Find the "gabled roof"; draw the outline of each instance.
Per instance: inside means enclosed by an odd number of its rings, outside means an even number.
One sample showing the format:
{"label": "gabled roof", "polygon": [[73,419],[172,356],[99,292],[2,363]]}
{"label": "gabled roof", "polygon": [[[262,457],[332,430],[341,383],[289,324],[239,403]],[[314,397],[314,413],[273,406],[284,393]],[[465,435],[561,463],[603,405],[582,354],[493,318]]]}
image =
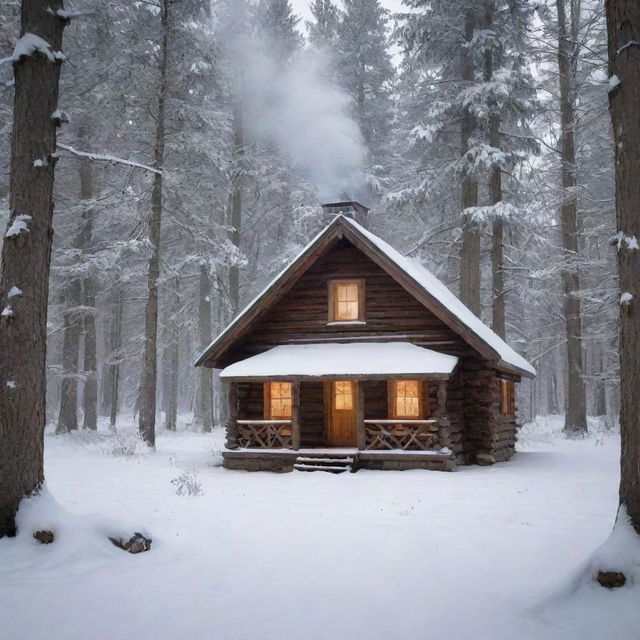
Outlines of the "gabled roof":
{"label": "gabled roof", "polygon": [[530,377],[537,375],[535,369],[477,317],[441,282],[428,270],[416,261],[404,256],[380,238],[367,230],[350,218],[338,214],[301,252],[287,267],[270,282],[267,286],[225,329],[205,350],[195,364],[202,365],[216,361],[231,345],[248,331],[252,321],[266,311],[282,292],[289,289],[319,256],[323,254],[343,236],[383,269],[403,287],[497,368],[519,375]]}

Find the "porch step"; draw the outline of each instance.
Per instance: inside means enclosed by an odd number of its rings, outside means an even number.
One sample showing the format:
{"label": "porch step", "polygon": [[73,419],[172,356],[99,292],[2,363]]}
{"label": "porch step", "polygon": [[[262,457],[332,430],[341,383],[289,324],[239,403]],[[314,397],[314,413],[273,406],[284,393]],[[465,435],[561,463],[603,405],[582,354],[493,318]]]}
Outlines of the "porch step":
{"label": "porch step", "polygon": [[306,455],[297,456],[295,464],[293,465],[295,470],[307,472],[322,471],[336,474],[352,470],[353,457],[349,456],[339,456],[327,457],[320,455],[316,456]]}

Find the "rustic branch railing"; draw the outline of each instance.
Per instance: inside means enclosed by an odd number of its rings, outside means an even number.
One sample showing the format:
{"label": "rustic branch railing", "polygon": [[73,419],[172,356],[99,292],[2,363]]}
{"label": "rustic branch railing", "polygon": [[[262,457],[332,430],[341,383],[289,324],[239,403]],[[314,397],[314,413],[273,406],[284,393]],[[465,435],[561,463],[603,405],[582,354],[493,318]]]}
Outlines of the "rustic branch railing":
{"label": "rustic branch railing", "polygon": [[247,448],[292,448],[293,444],[292,439],[292,420],[237,420],[237,440],[240,447]]}
{"label": "rustic branch railing", "polygon": [[438,429],[438,420],[433,419],[429,420],[373,419],[375,420],[364,420],[366,439],[365,449],[390,450],[394,449],[413,450],[435,450],[440,448]]}

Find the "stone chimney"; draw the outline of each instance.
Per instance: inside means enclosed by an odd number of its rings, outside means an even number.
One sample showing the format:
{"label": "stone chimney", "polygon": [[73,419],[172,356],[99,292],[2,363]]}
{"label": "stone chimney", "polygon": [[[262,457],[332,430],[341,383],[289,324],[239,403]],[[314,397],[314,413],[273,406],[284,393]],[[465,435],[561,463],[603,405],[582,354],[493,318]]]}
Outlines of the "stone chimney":
{"label": "stone chimney", "polygon": [[365,228],[368,228],[368,218],[369,208],[368,208],[356,201],[343,201],[345,202],[328,203],[321,205],[325,214],[332,215],[342,214],[353,219]]}

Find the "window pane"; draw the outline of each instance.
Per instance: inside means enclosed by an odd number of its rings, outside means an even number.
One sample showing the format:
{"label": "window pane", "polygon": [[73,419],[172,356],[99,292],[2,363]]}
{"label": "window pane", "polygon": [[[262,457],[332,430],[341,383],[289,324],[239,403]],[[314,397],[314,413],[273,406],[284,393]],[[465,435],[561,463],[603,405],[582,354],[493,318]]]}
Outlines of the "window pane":
{"label": "window pane", "polygon": [[292,384],[288,382],[273,382],[269,384],[270,402],[270,419],[290,419],[292,415]]}
{"label": "window pane", "polygon": [[352,383],[349,381],[338,381],[334,383],[334,395],[335,393],[334,405],[336,410],[352,410],[353,406],[353,398]]}
{"label": "window pane", "polygon": [[404,418],[416,418],[420,416],[420,385],[419,381],[411,380],[401,380],[394,383],[394,393],[395,417]]}
{"label": "window pane", "polygon": [[359,297],[360,285],[356,282],[349,283],[337,281],[333,283],[334,307],[333,311],[334,315],[333,320],[338,321],[349,321],[358,320],[360,315],[359,302]]}

